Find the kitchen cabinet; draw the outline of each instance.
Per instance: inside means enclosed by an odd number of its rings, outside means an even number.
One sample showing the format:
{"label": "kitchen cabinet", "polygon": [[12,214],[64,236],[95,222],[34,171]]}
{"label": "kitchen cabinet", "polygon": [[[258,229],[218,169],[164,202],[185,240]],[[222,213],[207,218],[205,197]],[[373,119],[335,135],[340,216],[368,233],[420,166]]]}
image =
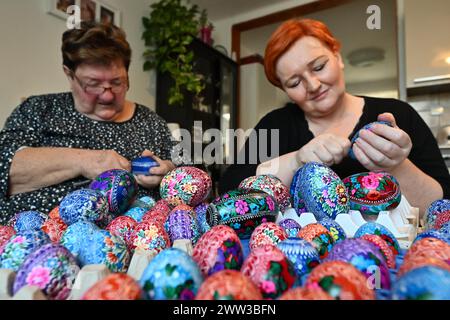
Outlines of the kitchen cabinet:
{"label": "kitchen cabinet", "polygon": [[405,38],[406,66],[406,85],[408,89],[408,93],[418,91],[410,89],[425,87],[438,87],[446,91],[450,86],[450,41],[448,35],[450,28],[450,1],[446,0],[432,0],[428,1],[418,0],[404,0]]}

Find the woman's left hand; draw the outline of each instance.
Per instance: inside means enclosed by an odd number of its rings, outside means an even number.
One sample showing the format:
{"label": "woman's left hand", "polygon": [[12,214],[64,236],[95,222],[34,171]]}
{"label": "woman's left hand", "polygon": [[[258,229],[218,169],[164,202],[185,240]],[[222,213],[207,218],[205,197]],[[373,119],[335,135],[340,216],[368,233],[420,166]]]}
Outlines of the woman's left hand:
{"label": "woman's left hand", "polygon": [[397,126],[394,116],[390,113],[383,113],[378,116],[378,121],[386,121],[392,124],[392,127],[382,124],[377,124],[373,126],[371,130],[361,130],[359,137],[353,146],[353,151],[358,161],[367,169],[371,171],[391,171],[401,164],[408,156],[412,147],[412,143],[408,134]]}
{"label": "woman's left hand", "polygon": [[175,165],[169,160],[162,160],[150,151],[145,149],[141,156],[149,156],[153,158],[158,162],[160,166],[151,168],[149,173],[153,174],[149,176],[141,175],[134,175],[139,185],[143,186],[144,188],[151,189],[158,187],[163,177],[171,170],[175,169]]}

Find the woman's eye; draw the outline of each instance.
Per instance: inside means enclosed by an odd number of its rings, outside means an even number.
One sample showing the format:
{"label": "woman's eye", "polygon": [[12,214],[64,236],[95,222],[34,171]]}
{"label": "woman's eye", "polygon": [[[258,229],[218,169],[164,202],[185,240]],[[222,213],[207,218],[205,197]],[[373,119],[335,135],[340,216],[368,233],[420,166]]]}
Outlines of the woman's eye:
{"label": "woman's eye", "polygon": [[313,70],[317,72],[317,71],[321,71],[324,67],[326,63],[324,63],[314,68]]}
{"label": "woman's eye", "polygon": [[299,85],[301,81],[300,80],[296,80],[294,81],[291,83],[290,83],[288,87],[290,88],[294,88],[298,86]]}

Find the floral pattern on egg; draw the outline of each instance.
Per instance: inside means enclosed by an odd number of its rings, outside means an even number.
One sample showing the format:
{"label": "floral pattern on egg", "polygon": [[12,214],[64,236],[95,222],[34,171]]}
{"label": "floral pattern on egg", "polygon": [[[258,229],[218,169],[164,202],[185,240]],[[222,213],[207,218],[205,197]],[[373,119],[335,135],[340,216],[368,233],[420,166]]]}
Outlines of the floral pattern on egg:
{"label": "floral pattern on egg", "polygon": [[339,223],[338,224],[335,220],[328,218],[324,218],[319,221],[319,223],[323,226],[329,231],[333,238],[335,242],[336,243],[337,243],[347,238],[347,236],[344,230]]}
{"label": "floral pattern on egg", "polygon": [[131,239],[133,232],[135,228],[138,224],[135,220],[128,216],[119,216],[112,221],[106,228],[111,234],[120,238],[126,243],[129,248],[131,247]]}
{"label": "floral pattern on egg", "polygon": [[142,222],[136,226],[131,236],[130,242],[132,251],[138,250],[142,250],[147,251],[151,253],[156,254],[171,246],[170,238],[169,237],[163,226],[157,223],[147,222]]}
{"label": "floral pattern on egg", "polygon": [[9,226],[4,226],[0,225],[0,256],[2,252],[2,249],[1,249],[10,239],[10,238],[16,234],[16,232],[13,227]]}
{"label": "floral pattern on egg", "polygon": [[67,229],[67,226],[61,218],[50,218],[44,222],[41,228],[50,238],[51,241],[55,243],[59,243],[65,230]]}
{"label": "floral pattern on egg", "polygon": [[275,245],[280,242],[288,238],[287,234],[283,228],[272,222],[265,222],[258,226],[253,232],[250,238],[249,245],[250,249],[253,249],[257,247],[262,245],[269,244]]}

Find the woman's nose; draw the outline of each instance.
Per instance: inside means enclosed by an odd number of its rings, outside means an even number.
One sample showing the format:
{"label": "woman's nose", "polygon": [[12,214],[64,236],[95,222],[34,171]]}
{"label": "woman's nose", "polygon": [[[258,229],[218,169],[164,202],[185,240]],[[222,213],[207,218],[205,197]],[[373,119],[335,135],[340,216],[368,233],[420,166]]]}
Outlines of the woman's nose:
{"label": "woman's nose", "polygon": [[304,78],[305,89],[309,92],[315,92],[320,88],[321,84],[320,80],[316,77],[314,76],[310,76]]}
{"label": "woman's nose", "polygon": [[106,88],[103,93],[99,96],[100,100],[104,102],[109,102],[113,100],[114,99],[114,95],[110,88]]}

